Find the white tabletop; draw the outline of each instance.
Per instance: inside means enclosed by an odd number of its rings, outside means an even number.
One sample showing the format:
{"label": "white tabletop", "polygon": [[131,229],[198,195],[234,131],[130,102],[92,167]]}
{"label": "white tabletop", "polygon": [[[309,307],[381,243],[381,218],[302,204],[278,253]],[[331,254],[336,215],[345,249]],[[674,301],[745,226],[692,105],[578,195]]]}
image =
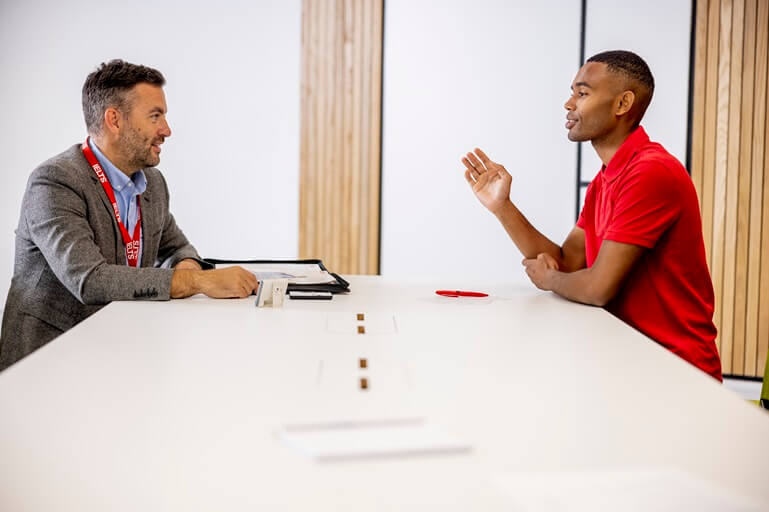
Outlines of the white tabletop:
{"label": "white tabletop", "polygon": [[[564,489],[585,476],[588,488],[605,475],[679,475],[750,504],[769,509],[769,416],[601,309],[574,304],[530,287],[489,287],[490,299],[451,299],[435,296],[433,284],[407,284],[375,277],[350,277],[352,293],[326,301],[286,301],[284,309],[255,309],[253,299],[215,301],[201,296],[166,302],[125,302],[112,304],[29,357],[0,374],[0,511],[264,510],[423,510],[430,507],[453,510],[529,510],[520,494],[545,481]],[[310,457],[277,437],[285,426],[416,417],[447,432],[471,447],[469,451],[325,461]],[[366,334],[355,332],[355,314],[364,313]],[[361,374],[370,379],[367,391],[358,389]],[[359,370],[360,357],[366,358],[370,368]]]}

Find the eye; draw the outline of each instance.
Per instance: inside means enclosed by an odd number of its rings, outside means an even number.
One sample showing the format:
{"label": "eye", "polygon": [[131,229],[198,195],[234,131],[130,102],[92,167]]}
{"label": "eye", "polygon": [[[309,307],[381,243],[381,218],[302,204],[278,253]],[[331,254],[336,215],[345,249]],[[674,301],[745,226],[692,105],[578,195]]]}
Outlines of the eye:
{"label": "eye", "polygon": [[577,93],[579,97],[583,97],[587,95],[588,94],[582,91],[578,91],[578,93]]}

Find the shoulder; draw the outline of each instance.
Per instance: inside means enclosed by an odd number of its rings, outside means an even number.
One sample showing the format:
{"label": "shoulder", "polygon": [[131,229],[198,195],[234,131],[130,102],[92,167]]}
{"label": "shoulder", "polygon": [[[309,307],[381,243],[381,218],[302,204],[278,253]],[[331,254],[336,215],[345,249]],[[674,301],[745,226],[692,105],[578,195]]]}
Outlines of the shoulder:
{"label": "shoulder", "polygon": [[79,144],[75,144],[66,150],[50,158],[39,165],[34,169],[31,176],[31,180],[38,179],[47,179],[59,182],[73,182],[78,181],[88,176],[89,167],[83,155]]}
{"label": "shoulder", "polygon": [[151,167],[143,169],[143,170],[147,183],[147,188],[154,190],[165,190],[167,194],[167,184],[165,179],[162,173],[158,168]]}
{"label": "shoulder", "polygon": [[656,143],[649,143],[637,151],[629,164],[623,178],[624,184],[628,186],[638,186],[660,193],[667,191],[680,194],[691,180],[683,165],[660,145]]}

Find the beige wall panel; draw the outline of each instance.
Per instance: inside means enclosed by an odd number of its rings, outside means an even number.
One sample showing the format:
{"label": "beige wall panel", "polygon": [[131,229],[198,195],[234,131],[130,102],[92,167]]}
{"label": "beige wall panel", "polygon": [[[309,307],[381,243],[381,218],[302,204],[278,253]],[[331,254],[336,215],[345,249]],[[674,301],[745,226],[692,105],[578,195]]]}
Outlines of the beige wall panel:
{"label": "beige wall panel", "polygon": [[357,274],[376,274],[379,266],[380,124],[381,116],[382,0],[305,0],[303,4],[302,37],[302,123],[300,158],[300,258],[322,258],[329,268],[337,272]]}

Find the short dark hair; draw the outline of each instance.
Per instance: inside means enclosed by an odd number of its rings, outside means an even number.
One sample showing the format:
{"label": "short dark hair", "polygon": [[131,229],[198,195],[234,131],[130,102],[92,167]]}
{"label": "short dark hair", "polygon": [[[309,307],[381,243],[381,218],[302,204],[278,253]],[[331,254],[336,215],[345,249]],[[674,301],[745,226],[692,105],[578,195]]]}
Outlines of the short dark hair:
{"label": "short dark hair", "polygon": [[647,63],[639,56],[633,52],[622,50],[613,50],[599,53],[589,58],[586,62],[597,62],[606,64],[608,71],[619,74],[630,80],[635,82],[645,89],[646,94],[641,94],[639,98],[638,114],[635,125],[639,123],[650,103],[653,95],[655,85],[653,76]]}
{"label": "short dark hair", "polygon": [[606,64],[609,70],[618,73],[625,75],[629,79],[636,81],[643,85],[652,93],[655,86],[653,76],[646,62],[639,56],[633,52],[621,50],[613,50],[599,53],[589,58],[586,62],[598,62]]}
{"label": "short dark hair", "polygon": [[96,134],[100,132],[103,126],[103,118],[105,110],[111,107],[126,112],[130,109],[130,104],[127,100],[127,94],[136,84],[143,83],[159,86],[165,86],[165,77],[157,70],[146,66],[129,63],[118,58],[105,63],[101,63],[98,68],[87,76],[82,91],[82,103],[84,116],[87,129],[90,134]]}

